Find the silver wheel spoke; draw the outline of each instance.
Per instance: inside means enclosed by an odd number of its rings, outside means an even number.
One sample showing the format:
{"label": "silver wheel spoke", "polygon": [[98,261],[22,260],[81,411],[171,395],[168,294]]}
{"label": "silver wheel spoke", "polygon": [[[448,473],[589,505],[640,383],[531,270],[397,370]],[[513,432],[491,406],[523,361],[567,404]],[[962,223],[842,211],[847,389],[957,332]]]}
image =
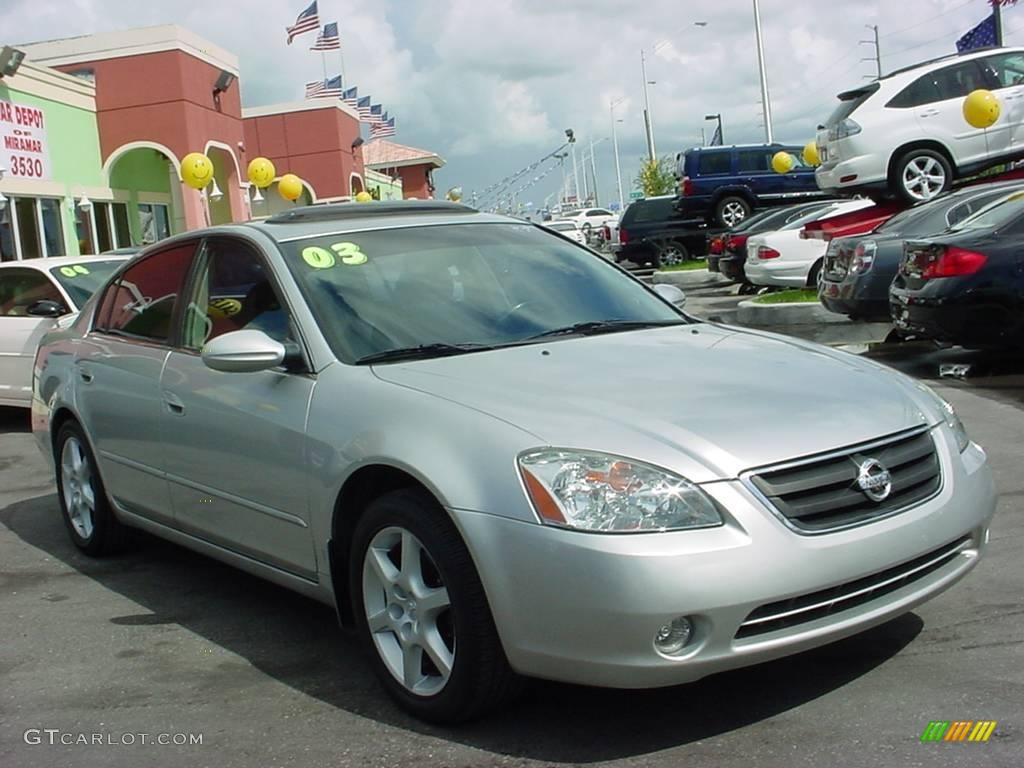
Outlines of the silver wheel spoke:
{"label": "silver wheel spoke", "polygon": [[445,680],[450,676],[454,659],[452,653],[445,644],[436,626],[432,625],[423,632],[423,649]]}
{"label": "silver wheel spoke", "polygon": [[399,578],[399,571],[395,567],[389,558],[386,550],[375,548],[371,548],[367,553],[367,558],[370,564],[383,586],[388,585],[393,585]]}
{"label": "silver wheel spoke", "polygon": [[384,631],[393,631],[392,623],[386,609],[377,612],[372,615],[368,616],[368,625],[371,633],[376,633]]}
{"label": "silver wheel spoke", "polygon": [[411,643],[403,648],[403,681],[406,687],[410,690],[415,690],[423,680],[424,676],[421,671],[423,650],[421,646]]}
{"label": "silver wheel spoke", "polygon": [[447,589],[442,587],[428,591],[425,595],[417,599],[417,605],[424,619],[425,618],[435,615],[444,609],[450,607],[450,601]]}
{"label": "silver wheel spoke", "polygon": [[423,584],[422,572],[420,558],[420,544],[410,532],[403,531],[401,539],[401,564],[399,581],[411,592],[418,586]]}

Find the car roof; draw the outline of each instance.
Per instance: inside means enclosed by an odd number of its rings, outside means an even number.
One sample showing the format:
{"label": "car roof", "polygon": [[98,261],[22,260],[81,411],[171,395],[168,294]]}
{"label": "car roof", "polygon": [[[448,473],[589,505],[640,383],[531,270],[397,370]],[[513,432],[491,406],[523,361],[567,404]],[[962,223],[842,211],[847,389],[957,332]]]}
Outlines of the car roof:
{"label": "car roof", "polygon": [[1024,48],[1018,47],[994,46],[988,46],[984,48],[978,48],[960,53],[953,53],[931,59],[894,70],[885,74],[881,79],[883,81],[892,77],[936,65],[948,63],[958,60],[971,60],[975,58],[982,58],[998,51],[1003,52],[1023,52]]}
{"label": "car roof", "polygon": [[786,144],[777,142],[771,143],[756,143],[694,147],[686,150],[687,153],[694,152],[717,152],[735,149],[784,148],[793,148],[799,146],[795,144]]}
{"label": "car roof", "polygon": [[124,261],[131,257],[127,254],[101,254],[72,257],[67,256],[57,257],[51,257],[13,261],[0,262],[0,268],[26,267],[42,271],[46,271],[53,267],[80,264],[87,264],[92,261]]}
{"label": "car roof", "polygon": [[323,235],[372,230],[412,227],[425,225],[495,223],[521,223],[520,219],[494,214],[484,213],[465,205],[440,201],[414,201],[413,200],[364,203],[355,202],[297,207],[262,220],[197,231],[201,233],[214,232],[238,232],[237,228],[260,231],[279,243]]}

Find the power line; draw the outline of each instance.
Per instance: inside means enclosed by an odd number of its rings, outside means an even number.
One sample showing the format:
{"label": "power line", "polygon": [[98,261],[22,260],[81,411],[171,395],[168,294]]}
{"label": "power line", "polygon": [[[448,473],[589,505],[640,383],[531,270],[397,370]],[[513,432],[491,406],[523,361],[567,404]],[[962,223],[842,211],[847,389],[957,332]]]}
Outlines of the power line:
{"label": "power line", "polygon": [[926,24],[930,23],[947,15],[951,12],[975,3],[977,0],[966,0],[966,1],[948,10],[943,13],[929,18],[912,25],[880,35],[880,38],[884,38],[917,28]]}

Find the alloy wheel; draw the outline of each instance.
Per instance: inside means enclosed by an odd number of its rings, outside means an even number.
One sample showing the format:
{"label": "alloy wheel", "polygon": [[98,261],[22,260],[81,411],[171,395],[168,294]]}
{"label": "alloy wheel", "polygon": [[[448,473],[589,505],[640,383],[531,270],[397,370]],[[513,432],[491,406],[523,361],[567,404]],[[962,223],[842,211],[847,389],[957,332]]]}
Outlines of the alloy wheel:
{"label": "alloy wheel", "polygon": [[660,248],[658,253],[661,266],[674,266],[680,264],[684,261],[684,255],[681,249],[675,245],[669,244]]}
{"label": "alloy wheel", "polygon": [[364,555],[362,588],[364,609],[371,637],[377,652],[390,673],[408,692],[421,696],[431,696],[442,690],[451,676],[456,649],[450,599],[437,567],[424,545],[408,530],[393,525],[375,533]]}
{"label": "alloy wheel", "polygon": [[83,539],[87,540],[92,536],[94,529],[94,515],[96,508],[96,500],[90,463],[79,440],[70,436],[64,443],[61,453],[61,481],[63,496],[69,519],[76,533]]}
{"label": "alloy wheel", "polygon": [[725,226],[732,227],[741,222],[746,218],[746,212],[744,207],[740,202],[732,201],[723,206],[721,214],[721,218]]}
{"label": "alloy wheel", "polygon": [[903,170],[902,183],[908,195],[917,200],[929,200],[941,192],[946,186],[947,177],[946,172],[941,163],[932,156],[918,156],[908,161]]}

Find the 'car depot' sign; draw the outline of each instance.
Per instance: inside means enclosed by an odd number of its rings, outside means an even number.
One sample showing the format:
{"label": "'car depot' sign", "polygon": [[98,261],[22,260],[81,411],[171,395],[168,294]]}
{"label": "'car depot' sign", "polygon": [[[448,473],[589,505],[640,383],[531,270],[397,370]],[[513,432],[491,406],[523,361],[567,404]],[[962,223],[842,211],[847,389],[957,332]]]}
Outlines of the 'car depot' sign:
{"label": "'car depot' sign", "polygon": [[44,111],[39,108],[0,100],[0,165],[4,166],[11,177],[21,179],[49,179],[51,171],[49,162]]}

